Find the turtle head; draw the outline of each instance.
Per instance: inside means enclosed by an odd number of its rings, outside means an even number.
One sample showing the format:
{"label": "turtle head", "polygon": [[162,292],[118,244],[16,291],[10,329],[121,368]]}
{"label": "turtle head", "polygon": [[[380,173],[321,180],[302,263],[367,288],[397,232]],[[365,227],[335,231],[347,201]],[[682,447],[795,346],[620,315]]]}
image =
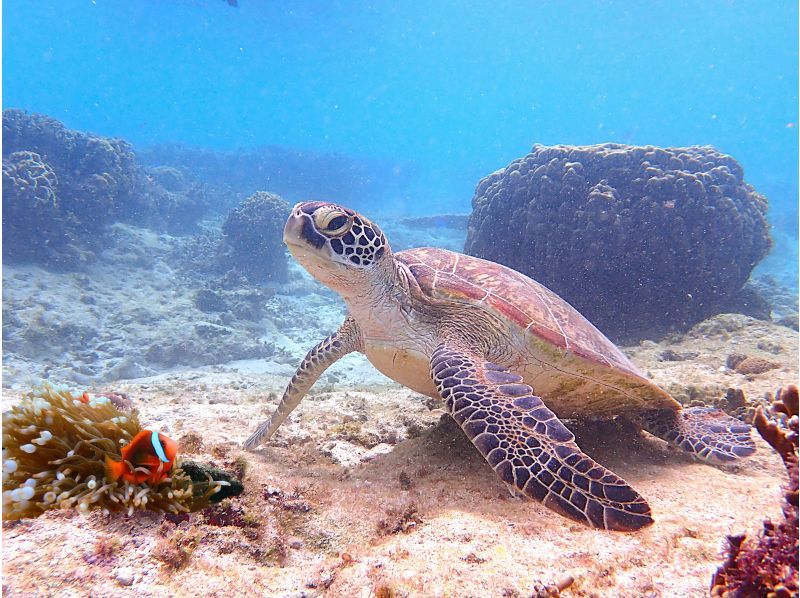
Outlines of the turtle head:
{"label": "turtle head", "polygon": [[391,251],[384,235],[379,227],[363,216],[350,209],[332,203],[322,202],[302,202],[293,207],[284,230],[284,241],[295,259],[316,278],[331,288],[344,292],[348,287],[379,269],[391,258]]}

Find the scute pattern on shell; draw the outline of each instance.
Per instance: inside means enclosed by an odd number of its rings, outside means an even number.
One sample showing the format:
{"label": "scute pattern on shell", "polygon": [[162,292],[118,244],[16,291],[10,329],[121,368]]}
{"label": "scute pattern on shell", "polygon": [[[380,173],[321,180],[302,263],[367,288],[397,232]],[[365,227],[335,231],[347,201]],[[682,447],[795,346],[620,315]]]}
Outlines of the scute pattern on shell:
{"label": "scute pattern on shell", "polygon": [[539,337],[561,352],[571,352],[588,360],[639,378],[643,376],[624,354],[586,319],[564,300],[541,284],[505,266],[477,258],[436,248],[421,248],[399,252],[395,257],[409,268],[423,291],[434,298],[456,300],[481,305],[498,313],[520,329]]}

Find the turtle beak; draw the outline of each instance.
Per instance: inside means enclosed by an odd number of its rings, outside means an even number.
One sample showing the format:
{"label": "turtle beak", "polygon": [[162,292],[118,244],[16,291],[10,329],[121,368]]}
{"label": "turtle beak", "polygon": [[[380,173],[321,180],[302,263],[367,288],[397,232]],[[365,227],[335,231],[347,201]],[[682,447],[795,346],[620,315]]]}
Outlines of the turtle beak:
{"label": "turtle beak", "polygon": [[293,208],[284,228],[283,241],[291,250],[292,245],[300,245],[300,235],[305,217],[299,208],[301,204],[298,204]]}
{"label": "turtle beak", "polygon": [[302,263],[302,258],[319,253],[326,244],[326,238],[317,231],[312,218],[313,210],[309,209],[311,202],[297,204],[293,209],[285,225],[283,239],[293,256]]}

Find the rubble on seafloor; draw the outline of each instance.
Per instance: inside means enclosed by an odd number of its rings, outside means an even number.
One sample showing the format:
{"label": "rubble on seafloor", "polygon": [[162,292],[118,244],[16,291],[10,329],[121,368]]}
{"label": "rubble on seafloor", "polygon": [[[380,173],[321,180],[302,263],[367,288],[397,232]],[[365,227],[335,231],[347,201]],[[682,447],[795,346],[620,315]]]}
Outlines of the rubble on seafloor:
{"label": "rubble on seafloor", "polygon": [[[488,586],[497,596],[550,596],[568,576],[574,579],[561,596],[685,596],[706,594],[709,577],[718,566],[722,537],[742,531],[754,537],[765,514],[775,521],[781,513],[777,502],[784,466],[767,444],[760,442],[755,456],[736,465],[717,468],[699,464],[660,441],[617,426],[575,428],[578,444],[639,488],[651,504],[656,524],[640,533],[610,535],[573,525],[533,502],[512,499],[461,432],[431,400],[375,376],[365,359],[353,356],[330,370],[266,447],[252,454],[238,448],[253,426],[273,410],[288,377],[246,361],[116,383],[114,391],[130,400],[147,420],[177,439],[188,457],[243,474],[246,487],[241,496],[221,506],[186,515],[157,516],[138,512],[131,517],[90,513],[77,521],[69,511],[50,511],[33,520],[25,520],[4,530],[4,582],[12,595],[70,591],[74,588],[123,596],[153,593],[181,594],[181,588],[201,584],[207,594],[245,595],[245,590],[276,596],[374,596],[477,595]],[[764,394],[797,378],[795,341],[786,328],[735,317],[736,326],[712,327],[702,336],[687,335],[627,349],[636,363],[659,383],[669,382],[691,402],[719,404],[744,417],[764,404]],[[725,366],[726,356],[734,352],[772,357],[782,366],[750,377]],[[774,355],[756,346],[767,337],[783,349]],[[677,362],[658,359],[665,350],[690,356]]]}

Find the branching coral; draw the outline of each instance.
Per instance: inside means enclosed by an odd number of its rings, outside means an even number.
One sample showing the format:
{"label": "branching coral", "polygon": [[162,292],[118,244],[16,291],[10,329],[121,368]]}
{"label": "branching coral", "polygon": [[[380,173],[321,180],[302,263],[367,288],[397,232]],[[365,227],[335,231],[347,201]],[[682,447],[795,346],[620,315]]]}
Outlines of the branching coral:
{"label": "branching coral", "polygon": [[788,480],[783,508],[784,521],[777,524],[765,520],[762,532],[757,540],[747,539],[745,535],[729,536],[726,561],[713,577],[711,592],[713,596],[739,597],[764,596],[771,598],[789,598],[798,594],[798,387],[791,385],[780,390],[771,409],[779,421],[770,421],[759,407],[753,423],[759,433],[782,458],[788,474]]}
{"label": "branching coral", "polygon": [[[767,201],[744,181],[743,170],[734,159],[710,147],[665,148],[608,144],[588,146],[534,146],[531,153],[479,181],[474,195],[465,252],[507,265],[533,277],[561,295],[608,335],[635,339],[674,328],[685,328],[713,314],[731,308],[755,264],[765,256],[770,246],[769,228],[766,218]],[[619,305],[626,305],[626,317],[620,318]]]}
{"label": "branching coral", "polygon": [[184,471],[178,459],[168,478],[156,484],[134,484],[122,479],[112,482],[105,478],[104,461],[107,455],[116,461],[121,459],[121,447],[128,443],[140,430],[137,413],[119,411],[107,397],[97,396],[86,402],[75,397],[68,391],[45,387],[24,397],[21,403],[3,414],[3,519],[33,517],[53,508],[101,509],[105,512],[126,510],[130,515],[136,509],[175,513],[192,511],[207,507],[222,488],[231,485],[229,481],[214,479],[207,473],[199,476],[195,468],[191,473]]}

